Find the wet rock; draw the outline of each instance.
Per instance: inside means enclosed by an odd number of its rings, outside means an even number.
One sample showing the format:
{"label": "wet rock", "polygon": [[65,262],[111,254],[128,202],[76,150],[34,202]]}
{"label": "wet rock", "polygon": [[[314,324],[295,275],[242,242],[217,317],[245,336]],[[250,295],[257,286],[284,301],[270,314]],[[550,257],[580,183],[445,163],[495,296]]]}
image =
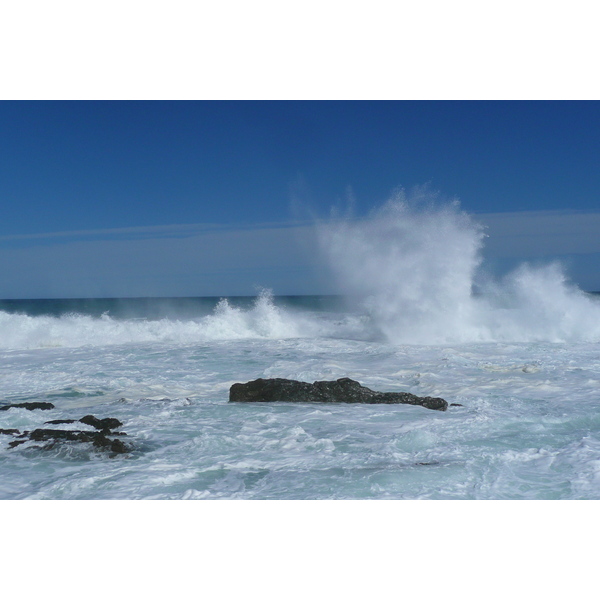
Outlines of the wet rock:
{"label": "wet rock", "polygon": [[16,435],[20,434],[20,431],[17,429],[0,429],[0,434],[11,435]]}
{"label": "wet rock", "polygon": [[276,379],[259,379],[245,383],[236,383],[230,387],[229,402],[297,402],[350,403],[385,404],[403,404],[420,405],[433,410],[446,411],[448,403],[441,398],[421,397],[405,392],[376,392],[349,378],[342,378],[335,381],[317,381],[312,384],[288,379],[274,378]]}
{"label": "wet rock", "polygon": [[459,403],[452,403],[448,406],[455,407],[463,407],[463,405]]}
{"label": "wet rock", "polygon": [[92,415],[87,415],[77,421],[73,419],[59,419],[46,422],[46,424],[68,424],[79,422],[93,426],[100,431],[67,430],[38,428],[32,431],[25,431],[21,432],[17,429],[0,429],[0,434],[11,435],[18,438],[8,443],[8,447],[13,448],[28,441],[43,442],[42,449],[47,450],[53,448],[58,442],[84,442],[91,443],[95,448],[108,453],[112,456],[131,452],[133,448],[120,439],[116,439],[112,436],[126,436],[125,432],[112,432],[111,429],[123,426],[119,419],[111,418],[99,419]]}
{"label": "wet rock", "polygon": [[77,431],[50,429],[36,429],[30,432],[24,432],[28,434],[29,440],[36,441],[45,441],[55,439],[60,439],[72,441],[92,441],[86,436],[81,435],[85,432]]}
{"label": "wet rock", "polygon": [[17,440],[9,443],[8,446],[11,448],[13,448],[17,446],[26,442],[28,440]]}
{"label": "wet rock", "polygon": [[108,431],[123,426],[122,422],[115,418],[109,418],[99,419],[92,415],[87,415],[82,418],[78,421],[91,426],[92,426],[99,430]]}
{"label": "wet rock", "polygon": [[86,442],[90,442],[96,447],[118,454],[130,452],[130,448],[125,443],[120,440],[114,440],[109,438],[102,432],[70,431],[66,430],[44,429],[37,429],[29,433],[29,440],[36,441],[49,441],[53,442],[59,440]]}
{"label": "wet rock", "polygon": [[9,405],[0,406],[0,411],[4,411],[13,408],[24,408],[28,410],[37,410],[35,409],[44,410],[48,410],[56,408],[52,403],[46,402],[23,402],[25,403],[7,404]]}

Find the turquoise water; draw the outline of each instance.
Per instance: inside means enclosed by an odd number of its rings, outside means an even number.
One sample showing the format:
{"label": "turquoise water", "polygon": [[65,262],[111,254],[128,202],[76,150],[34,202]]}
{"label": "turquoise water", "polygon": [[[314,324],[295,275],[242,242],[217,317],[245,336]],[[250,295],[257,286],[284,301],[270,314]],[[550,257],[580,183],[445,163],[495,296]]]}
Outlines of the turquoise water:
{"label": "turquoise water", "polygon": [[[600,343],[593,341],[504,341],[443,344],[395,344],[383,335],[369,312],[343,306],[339,298],[274,298],[266,293],[258,297],[225,301],[217,299],[119,300],[13,302],[9,313],[6,303],[1,307],[0,376],[3,403],[38,400],[55,403],[55,410],[47,412],[12,409],[0,412],[0,428],[30,430],[50,419],[79,418],[86,414],[119,418],[134,450],[128,455],[111,458],[83,444],[58,444],[48,451],[36,448],[33,442],[9,449],[9,436],[0,436],[0,497],[14,499],[142,499],[577,499],[600,498]],[[438,396],[464,405],[441,413],[414,406],[318,405],[235,405],[227,403],[230,384],[260,377],[283,377],[308,381],[350,377],[373,389]]]}

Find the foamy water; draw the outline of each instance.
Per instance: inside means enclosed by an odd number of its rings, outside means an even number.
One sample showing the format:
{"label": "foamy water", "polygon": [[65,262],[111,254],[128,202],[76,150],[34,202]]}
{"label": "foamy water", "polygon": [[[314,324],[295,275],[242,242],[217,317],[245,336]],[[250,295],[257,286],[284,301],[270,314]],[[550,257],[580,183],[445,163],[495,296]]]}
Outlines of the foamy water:
{"label": "foamy water", "polygon": [[555,263],[535,268],[526,263],[500,280],[494,279],[482,263],[481,251],[485,237],[485,230],[456,203],[438,204],[423,190],[411,198],[402,192],[366,219],[344,219],[324,224],[320,229],[321,244],[342,291],[359,300],[372,319],[373,325],[392,343],[437,344],[488,341],[598,341],[600,337],[600,306],[597,300],[570,283],[562,267]]}
{"label": "foamy water", "polygon": [[[596,299],[573,286],[557,264],[536,268],[526,265],[499,281],[486,275],[480,256],[485,232],[456,205],[418,204],[400,196],[366,220],[334,221],[320,227],[321,241],[342,291],[353,298],[349,305],[317,298],[289,300],[263,293],[251,301],[220,300],[193,311],[177,311],[177,301],[157,319],[131,310],[128,314],[50,311],[46,315],[29,309],[0,311],[0,377],[4,403],[38,400],[55,403],[54,411],[0,410],[0,429],[32,430],[50,419],[79,418],[86,414],[119,418],[134,449],[129,456],[109,458],[82,444],[60,445],[41,451],[32,442],[9,449],[10,436],[0,435],[0,498],[163,498],[167,499],[272,498],[443,498],[600,498],[600,307]],[[230,384],[259,377],[283,377],[307,381],[350,377],[377,391],[408,391],[464,405],[441,413],[414,406],[227,404]]]}
{"label": "foamy water", "polygon": [[0,342],[0,348],[28,348],[62,346],[75,347],[87,345],[97,346],[152,342],[179,342],[184,343],[253,337],[275,338],[280,337],[294,337],[299,335],[297,322],[283,319],[279,309],[273,305],[270,294],[265,293],[258,297],[252,310],[247,311],[231,306],[227,299],[222,299],[217,305],[213,313],[196,319],[163,318],[158,320],[151,320],[143,318],[115,319],[106,314],[99,318],[78,314],[67,314],[60,317],[48,316],[31,316],[24,314],[11,314],[0,311],[0,328],[5,332]]}

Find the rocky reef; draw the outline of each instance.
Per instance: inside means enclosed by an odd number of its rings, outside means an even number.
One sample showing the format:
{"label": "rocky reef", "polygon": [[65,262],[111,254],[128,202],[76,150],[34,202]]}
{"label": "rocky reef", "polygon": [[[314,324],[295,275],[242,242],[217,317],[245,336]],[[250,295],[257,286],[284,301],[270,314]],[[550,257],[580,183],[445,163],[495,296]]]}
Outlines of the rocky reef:
{"label": "rocky reef", "polygon": [[54,404],[47,402],[25,402],[23,403],[9,404],[0,406],[0,411],[5,411],[11,408],[24,408],[31,411],[34,410],[50,410],[55,408]]}
{"label": "rocky reef", "polygon": [[259,379],[244,383],[236,383],[231,386],[229,396],[229,402],[284,402],[305,403],[309,402],[328,403],[404,404],[419,405],[429,409],[443,411],[447,410],[448,404],[443,398],[421,397],[405,392],[380,392],[374,391],[349,378],[342,378],[335,381],[318,381],[311,383],[279,378],[272,379]]}
{"label": "rocky reef", "polygon": [[[29,441],[44,443],[40,446],[35,446],[42,449],[48,450],[63,442],[79,442],[90,443],[96,449],[107,453],[112,457],[118,454],[125,454],[132,451],[132,447],[116,436],[126,436],[125,432],[113,432],[123,424],[116,418],[106,418],[100,419],[92,415],[87,415],[79,419],[58,419],[45,422],[44,425],[72,424],[78,422],[94,427],[98,431],[45,428],[38,428],[31,431],[21,431],[17,429],[0,429],[0,434],[9,435],[14,438],[8,445],[11,449]],[[28,410],[48,410],[55,407],[50,403],[36,402],[5,405],[0,407],[0,410],[7,410],[11,408],[24,408]]]}

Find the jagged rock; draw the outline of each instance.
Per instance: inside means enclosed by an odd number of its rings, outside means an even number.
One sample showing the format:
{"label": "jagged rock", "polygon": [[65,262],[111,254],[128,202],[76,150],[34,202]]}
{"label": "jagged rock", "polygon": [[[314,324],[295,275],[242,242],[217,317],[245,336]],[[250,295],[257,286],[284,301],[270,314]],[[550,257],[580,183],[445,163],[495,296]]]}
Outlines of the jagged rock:
{"label": "jagged rock", "polygon": [[122,422],[115,418],[109,418],[99,419],[92,415],[87,415],[82,418],[78,421],[91,426],[92,426],[99,430],[108,431],[122,426]]}
{"label": "jagged rock", "polygon": [[230,387],[229,402],[308,402],[341,403],[396,404],[405,404],[420,405],[433,410],[446,411],[448,403],[441,398],[421,397],[405,392],[376,392],[349,378],[342,378],[335,381],[317,381],[312,384],[288,379],[274,378],[276,379],[259,379],[245,383],[236,383]]}
{"label": "jagged rock", "polygon": [[[78,421],[95,427],[101,431],[64,430],[58,429],[36,429],[32,431],[25,431],[21,432],[17,429],[0,429],[0,434],[11,435],[18,438],[8,443],[8,447],[13,448],[28,441],[41,442],[46,442],[41,449],[51,449],[58,441],[75,442],[87,442],[99,449],[111,453],[111,455],[128,453],[133,450],[129,445],[118,439],[113,439],[112,436],[126,436],[125,432],[110,432],[111,429],[123,426],[119,419],[109,418],[99,419],[91,415],[87,415]],[[58,419],[46,422],[46,424],[68,424],[78,422],[73,419]]]}
{"label": "jagged rock", "polygon": [[48,429],[37,429],[29,433],[29,439],[33,441],[47,441],[64,440],[73,441],[90,442],[95,446],[102,449],[108,450],[114,453],[126,453],[130,451],[127,445],[120,440],[111,440],[102,432],[73,431]]}
{"label": "jagged rock", "polygon": [[80,422],[92,426],[97,429],[102,431],[109,432],[114,429],[122,426],[122,422],[115,418],[109,418],[99,419],[92,415],[87,415],[78,420],[72,419],[58,419],[45,422],[45,424],[71,424],[76,422]]}
{"label": "jagged rock", "polygon": [[37,410],[35,409],[44,410],[48,410],[56,408],[52,403],[46,402],[23,402],[25,403],[7,404],[9,405],[0,406],[0,411],[4,411],[13,408],[24,408],[28,410]]}
{"label": "jagged rock", "polygon": [[8,446],[11,448],[13,448],[17,446],[26,442],[28,440],[17,440],[9,443]]}

